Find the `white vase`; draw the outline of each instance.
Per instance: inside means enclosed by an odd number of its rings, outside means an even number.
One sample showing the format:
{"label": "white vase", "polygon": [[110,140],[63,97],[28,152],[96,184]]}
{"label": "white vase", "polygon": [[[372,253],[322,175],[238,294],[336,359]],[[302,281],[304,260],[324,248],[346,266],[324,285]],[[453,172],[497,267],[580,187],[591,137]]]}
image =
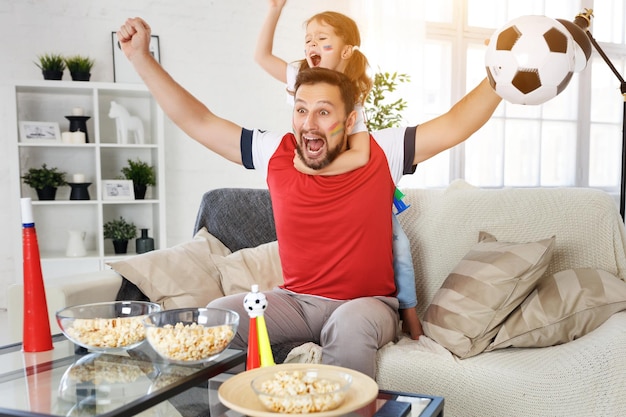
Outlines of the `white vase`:
{"label": "white vase", "polygon": [[80,230],[68,230],[68,241],[66,251],[66,256],[71,257],[81,257],[86,255],[86,250],[84,240],[87,232]]}

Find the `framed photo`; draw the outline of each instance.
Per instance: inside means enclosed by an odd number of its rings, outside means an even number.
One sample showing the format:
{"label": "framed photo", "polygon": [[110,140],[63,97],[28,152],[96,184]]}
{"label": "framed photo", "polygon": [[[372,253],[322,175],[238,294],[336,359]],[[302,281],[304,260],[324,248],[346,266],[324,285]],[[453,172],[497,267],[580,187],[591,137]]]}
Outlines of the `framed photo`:
{"label": "framed photo", "polygon": [[19,121],[20,140],[23,142],[42,143],[53,143],[61,141],[61,136],[59,124],[55,122]]}
{"label": "framed photo", "polygon": [[[114,74],[114,82],[125,83],[141,83],[143,82],[130,63],[122,51],[118,41],[116,32],[112,32],[112,45]],[[160,61],[160,53],[159,38],[155,35],[151,35],[151,41],[149,47],[150,52],[159,63]]]}
{"label": "framed photo", "polygon": [[102,180],[102,200],[134,200],[135,196],[134,195],[133,180]]}

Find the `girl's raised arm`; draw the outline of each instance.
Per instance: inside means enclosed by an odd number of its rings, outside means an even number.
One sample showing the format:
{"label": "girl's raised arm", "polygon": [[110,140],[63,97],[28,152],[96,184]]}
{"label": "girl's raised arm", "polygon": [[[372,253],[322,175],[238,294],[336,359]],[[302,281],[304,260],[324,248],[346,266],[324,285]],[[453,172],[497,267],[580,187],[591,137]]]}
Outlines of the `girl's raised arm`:
{"label": "girl's raised arm", "polygon": [[286,0],[269,0],[269,10],[258,38],[254,58],[257,63],[269,74],[276,79],[284,83],[287,82],[286,76],[287,62],[278,57],[273,54],[273,44],[276,27]]}

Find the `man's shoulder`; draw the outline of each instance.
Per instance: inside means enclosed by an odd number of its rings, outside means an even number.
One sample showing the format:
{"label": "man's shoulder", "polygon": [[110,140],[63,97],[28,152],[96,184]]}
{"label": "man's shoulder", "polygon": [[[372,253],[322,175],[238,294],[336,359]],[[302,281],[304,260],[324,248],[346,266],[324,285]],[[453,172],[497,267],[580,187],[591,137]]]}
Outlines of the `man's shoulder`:
{"label": "man's shoulder", "polygon": [[399,147],[404,147],[403,143],[406,135],[407,127],[398,127],[396,128],[390,128],[377,131],[371,132],[371,135],[376,143],[386,152]]}
{"label": "man's shoulder", "polygon": [[289,132],[282,132],[270,131],[259,129],[247,129],[243,128],[241,136],[241,145],[242,159],[246,168],[253,169],[266,168],[268,162],[284,138],[288,137]]}
{"label": "man's shoulder", "polygon": [[412,174],[415,170],[413,163],[415,152],[415,138],[417,126],[412,126],[408,127],[401,127],[384,129],[376,132],[372,132],[372,137],[385,153],[392,173],[396,182],[405,174]]}

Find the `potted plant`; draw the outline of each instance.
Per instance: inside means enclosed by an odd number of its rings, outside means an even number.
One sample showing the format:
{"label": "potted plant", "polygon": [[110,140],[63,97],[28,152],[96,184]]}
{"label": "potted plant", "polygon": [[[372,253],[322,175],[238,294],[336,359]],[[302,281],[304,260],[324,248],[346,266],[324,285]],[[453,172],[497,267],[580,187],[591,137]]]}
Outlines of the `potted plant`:
{"label": "potted plant", "polygon": [[154,167],[145,162],[138,159],[135,161],[128,159],[128,165],[122,168],[121,171],[125,179],[132,180],[136,199],[144,199],[146,194],[147,186],[152,186],[156,185],[156,175]]}
{"label": "potted plant", "polygon": [[406,74],[390,73],[378,71],[375,75],[372,89],[366,100],[365,106],[366,122],[369,131],[376,131],[387,128],[393,127],[397,127],[402,120],[401,112],[407,107],[407,102],[402,98],[390,102],[386,97],[387,93],[393,93],[400,83],[408,82],[411,78]]}
{"label": "potted plant", "polygon": [[67,184],[65,177],[66,173],[59,171],[57,167],[48,168],[46,164],[43,164],[41,168],[31,168],[21,177],[25,183],[36,190],[39,200],[54,200],[56,195],[57,188]]}
{"label": "potted plant", "polygon": [[49,80],[62,80],[63,72],[66,68],[64,59],[62,55],[54,53],[50,54],[44,54],[38,56],[38,62],[34,62],[42,71],[44,79]]}
{"label": "potted plant", "polygon": [[108,221],[104,224],[103,229],[104,239],[112,239],[115,253],[118,254],[122,254],[127,253],[128,241],[136,237],[137,229],[135,224],[127,221],[121,216],[119,217],[121,218]]}
{"label": "potted plant", "polygon": [[74,55],[64,59],[65,64],[70,72],[73,81],[89,81],[91,73],[90,73],[92,68],[94,64],[94,60],[86,56],[78,55]]}

